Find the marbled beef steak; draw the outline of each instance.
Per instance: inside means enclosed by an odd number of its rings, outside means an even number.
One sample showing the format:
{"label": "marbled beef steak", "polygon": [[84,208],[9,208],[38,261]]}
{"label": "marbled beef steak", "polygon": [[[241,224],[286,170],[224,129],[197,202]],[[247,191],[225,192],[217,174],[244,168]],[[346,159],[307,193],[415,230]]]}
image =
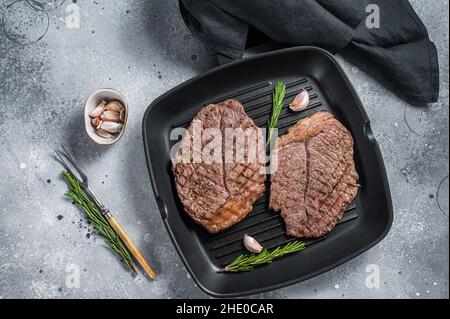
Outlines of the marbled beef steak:
{"label": "marbled beef steak", "polygon": [[[252,205],[264,192],[265,174],[260,168],[264,168],[264,163],[259,163],[259,161],[247,163],[247,155],[245,163],[227,161],[223,158],[225,153],[224,147],[226,134],[224,130],[240,128],[244,130],[253,129],[258,139],[263,140],[262,132],[246,114],[241,103],[235,100],[227,100],[221,103],[209,105],[201,109],[193,119],[179,147],[172,159],[172,168],[175,178],[177,193],[185,210],[195,221],[203,226],[211,233],[216,233],[228,228],[243,219],[252,209]],[[203,133],[208,129],[213,129],[221,134],[223,138],[221,147],[223,160],[212,162],[203,161],[199,163],[194,160],[194,153],[212,142],[210,134],[202,134],[200,143],[195,143],[194,124],[201,127]],[[187,146],[191,151],[188,163],[181,161],[182,151]],[[245,143],[244,149],[233,150],[244,152],[249,143]]]}
{"label": "marbled beef steak", "polygon": [[356,171],[353,156],[353,139],[349,131],[336,119],[329,112],[318,112],[300,121],[288,130],[288,133],[278,139],[278,158],[271,158],[278,161],[278,170],[271,177],[270,200],[270,207],[280,212],[285,221],[288,235],[299,237],[321,237],[330,231],[342,217],[346,208],[354,199],[358,190],[358,175]]}

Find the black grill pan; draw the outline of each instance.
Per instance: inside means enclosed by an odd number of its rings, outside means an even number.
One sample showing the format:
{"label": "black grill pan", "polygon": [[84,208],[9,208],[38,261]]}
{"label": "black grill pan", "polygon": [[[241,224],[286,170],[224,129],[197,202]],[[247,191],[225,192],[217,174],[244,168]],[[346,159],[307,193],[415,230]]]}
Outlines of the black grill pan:
{"label": "black grill pan", "polygon": [[[144,145],[151,183],[162,218],[177,250],[196,283],[208,294],[218,297],[233,297],[261,292],[302,281],[338,266],[368,249],[384,238],[391,226],[393,215],[389,189],[380,150],[371,130],[368,118],[354,89],[341,68],[332,56],[324,50],[311,47],[298,47],[263,54],[213,69],[178,86],[155,100],[146,111],[143,121]],[[233,274],[216,273],[218,269],[245,251],[241,240],[245,233],[252,235],[268,249],[286,243],[294,239],[285,235],[285,226],[279,214],[268,209],[268,191],[255,203],[253,211],[239,223],[221,233],[212,235],[198,225],[185,213],[176,193],[173,175],[170,168],[170,148],[176,141],[170,141],[170,133],[173,128],[186,127],[202,106],[229,98],[235,98],[243,104],[248,115],[261,127],[266,127],[272,108],[272,89],[278,79],[287,83],[286,104],[301,90],[308,89],[311,100],[309,107],[301,113],[290,112],[287,106],[282,111],[279,122],[279,134],[283,133],[300,119],[321,110],[326,110],[334,114],[353,134],[355,141],[355,162],[362,186],[355,200],[348,208],[341,222],[326,237],[305,241],[307,249],[249,272]]]}

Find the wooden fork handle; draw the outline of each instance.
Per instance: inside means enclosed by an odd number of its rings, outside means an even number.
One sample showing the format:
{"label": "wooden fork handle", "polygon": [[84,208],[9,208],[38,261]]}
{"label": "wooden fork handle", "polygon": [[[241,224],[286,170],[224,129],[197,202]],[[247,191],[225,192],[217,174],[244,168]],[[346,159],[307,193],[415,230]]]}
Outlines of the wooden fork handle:
{"label": "wooden fork handle", "polygon": [[108,222],[118,235],[126,246],[127,247],[144,270],[151,279],[156,279],[156,274],[149,264],[147,262],[140,252],[136,246],[132,241],[127,234],[116,220],[116,219],[112,216],[107,219]]}

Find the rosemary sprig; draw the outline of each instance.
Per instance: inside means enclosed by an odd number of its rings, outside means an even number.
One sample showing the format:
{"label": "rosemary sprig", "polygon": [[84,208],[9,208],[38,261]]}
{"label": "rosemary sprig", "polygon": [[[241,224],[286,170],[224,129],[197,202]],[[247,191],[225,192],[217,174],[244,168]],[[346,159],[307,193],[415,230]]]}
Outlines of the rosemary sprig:
{"label": "rosemary sprig", "polygon": [[269,264],[274,260],[284,256],[290,254],[303,250],[305,247],[305,243],[297,241],[293,241],[283,246],[279,246],[271,251],[265,250],[258,254],[251,254],[241,255],[238,257],[224,268],[218,272],[241,272],[253,270],[255,267],[267,264]]}
{"label": "rosemary sprig", "polygon": [[93,203],[82,189],[77,179],[71,174],[69,172],[63,171],[61,175],[68,185],[69,189],[65,195],[71,198],[83,210],[88,221],[92,224],[94,228],[100,235],[104,237],[107,244],[121,259],[124,264],[135,274],[137,274],[137,270],[132,262],[130,253],[117,234],[104,218],[102,216],[99,209],[94,202]]}
{"label": "rosemary sprig", "polygon": [[284,99],[286,92],[286,86],[283,82],[279,81],[276,85],[273,94],[273,104],[271,117],[268,123],[268,130],[267,145],[269,145],[271,141],[273,130],[277,127],[280,114],[284,105]]}

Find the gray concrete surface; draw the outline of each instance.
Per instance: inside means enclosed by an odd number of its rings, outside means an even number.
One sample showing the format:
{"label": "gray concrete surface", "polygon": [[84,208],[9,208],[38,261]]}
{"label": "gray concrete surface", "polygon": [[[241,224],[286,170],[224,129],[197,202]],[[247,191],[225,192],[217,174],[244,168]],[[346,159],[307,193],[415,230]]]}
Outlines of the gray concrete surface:
{"label": "gray concrete surface", "polygon": [[[151,191],[142,147],[141,119],[148,105],[157,97],[171,88],[212,66],[203,47],[185,28],[178,14],[177,1],[152,0],[106,1],[78,0],[81,16],[80,29],[69,29],[64,25],[65,9],[72,0],[41,0],[43,8],[32,8],[24,1],[0,0],[0,11],[4,17],[0,45],[0,298],[202,298],[207,297],[193,282],[174,249],[164,228]],[[395,213],[394,224],[387,238],[371,250],[334,270],[305,282],[253,297],[298,298],[449,298],[448,151],[449,126],[448,31],[449,11],[447,1],[413,0],[413,5],[426,25],[438,48],[441,68],[441,91],[438,103],[425,107],[412,107],[391,92],[379,73],[356,56],[338,57],[358,91],[372,121],[374,131],[381,145],[390,182]],[[58,176],[61,168],[51,157],[52,151],[60,142],[70,146],[91,177],[92,184],[160,274],[158,282],[149,282],[141,276],[132,278],[84,221],[79,210],[64,197],[66,186]],[[113,147],[99,147],[90,142],[84,132],[81,115],[83,103],[90,91],[102,87],[114,87],[126,94],[130,103],[129,126],[122,139]],[[381,284],[378,289],[366,288],[366,267],[373,264],[380,268]],[[75,268],[80,274],[79,289],[66,284]]]}

